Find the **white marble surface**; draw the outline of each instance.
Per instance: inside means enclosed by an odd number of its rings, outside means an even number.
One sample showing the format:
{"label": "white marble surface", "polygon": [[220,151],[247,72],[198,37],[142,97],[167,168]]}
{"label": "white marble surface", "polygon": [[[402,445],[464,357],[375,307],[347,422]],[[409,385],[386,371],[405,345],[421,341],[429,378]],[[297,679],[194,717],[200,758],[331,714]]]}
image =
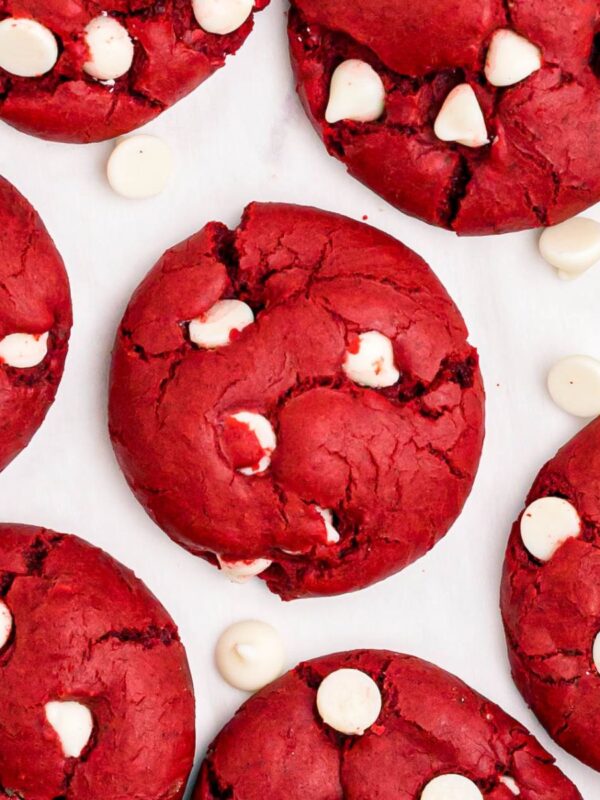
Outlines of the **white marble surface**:
{"label": "white marble surface", "polygon": [[[198,699],[198,755],[245,697],[222,683],[213,665],[213,647],[224,626],[240,618],[257,617],[278,626],[286,641],[290,664],[332,650],[356,647],[386,647],[419,655],[454,672],[528,725],[551,751],[588,800],[599,797],[600,776],[566,755],[545,736],[510,680],[498,608],[498,587],[506,536],[538,469],[583,423],[555,408],[545,392],[545,374],[554,360],[574,352],[600,356],[599,314],[600,266],[572,284],[560,282],[536,252],[537,233],[465,241],[400,214],[345,174],[344,167],[328,156],[303,113],[294,92],[286,45],[284,4],[277,0],[258,19],[255,33],[227,67],[147,129],[172,143],[178,167],[168,191],[152,201],[132,202],[113,195],[102,174],[111,145],[71,146],[41,142],[0,125],[0,170],[37,206],[67,263],[73,291],[75,321],[70,354],[58,399],[32,445],[1,475],[0,516],[1,520],[36,523],[77,534],[104,548],[133,569],[163,601],[178,623],[191,660]],[[385,583],[351,596],[283,604],[257,581],[246,587],[229,585],[216,571],[175,546],[150,521],[130,493],[116,465],[106,432],[106,386],[109,355],[115,330],[131,292],[164,250],[214,218],[235,225],[246,202],[257,198],[311,204],[369,221],[405,242],[427,259],[462,309],[480,354],[488,395],[488,433],[481,469],[467,508],[446,539],[427,557]]]}

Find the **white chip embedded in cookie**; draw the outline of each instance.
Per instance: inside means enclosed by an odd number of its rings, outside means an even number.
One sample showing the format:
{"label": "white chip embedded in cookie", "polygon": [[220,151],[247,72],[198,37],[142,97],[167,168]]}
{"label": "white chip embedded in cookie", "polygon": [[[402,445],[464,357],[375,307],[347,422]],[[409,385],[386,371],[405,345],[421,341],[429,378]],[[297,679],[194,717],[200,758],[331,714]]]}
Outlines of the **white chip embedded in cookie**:
{"label": "white chip embedded in cookie", "polygon": [[254,315],[252,309],[244,302],[234,299],[225,299],[218,302],[202,315],[189,323],[189,335],[192,342],[203,349],[215,349],[229,344],[233,336],[243,330],[254,322]]}
{"label": "white chip embedded in cookie", "polygon": [[483,800],[483,794],[472,780],[462,775],[456,774],[444,774],[436,777],[427,784],[421,793],[420,800]]}
{"label": "white chip embedded in cookie", "polygon": [[86,706],[76,701],[53,701],[46,704],[45,709],[47,721],[58,735],[65,758],[79,758],[87,745],[91,736],[94,725],[92,714]]}
{"label": "white chip embedded in cookie", "polygon": [[356,59],[350,59],[339,65],[334,72],[331,80],[329,100],[325,115],[326,120],[330,125],[343,120],[362,122],[374,121],[380,118],[385,111],[386,93],[382,79],[374,69],[366,62]]}
{"label": "white chip embedded in cookie", "polygon": [[376,683],[364,672],[354,669],[341,669],[329,674],[321,683],[317,693],[317,707],[320,715],[324,722],[338,732],[348,735],[363,735],[367,729],[375,723],[381,711],[382,703],[381,693]]}
{"label": "white chip embedded in cookie", "polygon": [[5,603],[0,600],[0,651],[5,647],[9,640],[13,629],[13,618],[9,609]]}
{"label": "white chip embedded in cookie", "polygon": [[343,366],[344,371],[350,379],[359,385],[374,388],[385,388],[393,385],[399,380],[400,374],[394,362],[394,353],[391,339],[376,331],[370,331],[359,335],[356,340],[347,351]]}
{"label": "white chip embedded in cookie", "polygon": [[92,77],[101,81],[111,81],[123,76],[132,66],[134,55],[134,45],[127,30],[116,18],[105,15],[96,17],[87,26],[85,30],[85,37],[89,52],[89,59],[84,65],[84,71]]}
{"label": "white chip embedded in cookie", "polygon": [[192,4],[195,18],[202,29],[209,33],[224,35],[231,33],[240,28],[251,15],[254,5],[254,0],[193,0]]}
{"label": "white chip embedded in cookie", "polygon": [[244,560],[232,561],[220,556],[216,556],[222,572],[231,582],[241,584],[246,582],[268,569],[271,565],[273,561],[266,559]]}
{"label": "white chip embedded in cookie", "polygon": [[33,19],[8,17],[0,22],[0,67],[15,76],[30,78],[42,76],[50,71],[54,66],[58,58],[58,45],[54,34],[47,28]]}
{"label": "white chip embedded in cookie", "polygon": [[233,687],[246,691],[257,691],[276,679],[282,672],[285,661],[285,654],[281,638],[276,630],[266,623],[254,620],[249,620],[236,623],[227,628],[218,640],[215,652],[217,666],[222,677]]}
{"label": "white chip embedded in cookie", "polygon": [[316,511],[322,518],[324,522],[327,535],[327,544],[337,544],[340,540],[340,535],[333,523],[333,512],[329,509],[324,509],[316,505]]}
{"label": "white chip embedded in cookie", "polygon": [[557,362],[548,374],[548,390],[555,403],[563,410],[575,416],[585,418],[598,416],[600,412],[600,360],[587,356],[578,355],[567,357]]}
{"label": "white chip embedded in cookie", "polygon": [[47,346],[49,334],[47,332],[39,335],[35,334],[17,333],[9,335],[0,340],[0,361],[14,368],[25,369],[34,367],[38,365],[43,361],[47,354],[48,348]]}
{"label": "white chip embedded in cookie", "polygon": [[263,415],[252,412],[242,411],[231,415],[230,419],[247,427],[255,436],[262,450],[262,455],[259,461],[254,465],[238,468],[241,474],[249,476],[261,474],[267,470],[271,463],[271,457],[277,445],[277,439],[273,428],[269,420]]}
{"label": "white chip embedded in cookie", "polygon": [[540,49],[526,38],[509,29],[500,29],[493,35],[486,59],[485,72],[486,78],[493,86],[500,87],[511,86],[520,82],[541,68],[542,64],[542,55]]}
{"label": "white chip embedded in cookie", "polygon": [[168,145],[162,140],[153,136],[140,134],[122,139],[118,142],[109,159],[107,166],[107,175],[110,185],[117,194],[130,199],[144,199],[158,195],[164,190],[172,173],[173,165],[172,153]]}
{"label": "white chip embedded in cookie", "polygon": [[435,121],[434,130],[438,139],[447,142],[455,142],[471,148],[481,147],[489,143],[489,139],[485,119],[480,105],[474,90],[470,85],[465,83],[454,88],[447,97]]}
{"label": "white chip embedded in cookie", "polygon": [[575,507],[565,499],[551,496],[540,498],[529,505],[522,516],[520,526],[522,540],[525,547],[531,555],[543,562],[549,561],[564,542],[571,538],[577,538],[581,533],[581,519]]}

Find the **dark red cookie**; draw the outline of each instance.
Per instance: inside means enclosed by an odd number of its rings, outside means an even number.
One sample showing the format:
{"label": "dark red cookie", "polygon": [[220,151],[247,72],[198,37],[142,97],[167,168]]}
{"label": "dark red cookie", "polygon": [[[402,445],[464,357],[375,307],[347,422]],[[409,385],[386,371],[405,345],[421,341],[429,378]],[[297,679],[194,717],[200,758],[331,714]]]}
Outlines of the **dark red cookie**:
{"label": "dark red cookie", "polygon": [[[247,701],[216,739],[207,753],[193,800],[213,800],[230,796],[259,800],[267,794],[273,800],[328,800],[332,798],[377,798],[381,800],[437,800],[448,797],[493,800],[513,800],[517,793],[521,800],[582,800],[578,791],[554,765],[554,760],[526,730],[497,707],[453,676],[418,658],[382,651],[358,651],[330,656],[303,663]],[[372,678],[380,688],[383,704],[378,720],[361,736],[342,736],[323,722],[317,708],[317,692],[327,676],[340,669],[360,670]],[[439,792],[448,775],[460,784],[463,793]]]}
{"label": "dark red cookie", "polygon": [[[568,751],[595,769],[600,771],[600,743],[596,734],[596,723],[600,710],[600,601],[600,419],[592,423],[567,444],[540,472],[528,497],[528,508],[513,528],[506,555],[502,591],[502,610],[513,676],[518,687],[551,736]],[[562,538],[555,541],[555,551],[536,558],[525,546],[520,528],[539,515],[539,498],[563,498],[565,509],[576,518],[567,528],[558,519],[560,507],[544,523],[549,527],[564,527]]]}
{"label": "dark red cookie", "polygon": [[21,195],[4,179],[0,179],[0,469],[4,468],[28,443],[42,422],[54,399],[63,371],[72,319],[69,285],[63,263],[38,215]]}
{"label": "dark red cookie", "polygon": [[[0,525],[0,646],[9,634],[0,654],[0,797],[22,797],[31,800],[96,800],[104,796],[119,800],[174,800],[182,797],[193,761],[195,737],[193,688],[186,657],[173,621],[148,589],[129,571],[106,554],[75,537],[27,526]],[[70,732],[77,749],[65,752],[68,720],[74,707],[79,716]],[[91,719],[91,736],[79,717]]]}
{"label": "dark red cookie", "polygon": [[[113,356],[110,397],[110,432],[119,462],[135,494],[155,521],[176,541],[194,553],[222,566],[239,579],[260,572],[270,589],[285,598],[348,592],[385,578],[423,555],[444,535],[460,511],[473,483],[482,445],[484,399],[476,352],[466,341],[467,332],[459,312],[425,262],[397,241],[366,225],[314,209],[285,205],[251,204],[235,232],[216,222],[165,254],[134,294],[120,327]],[[191,320],[206,319],[225,299],[248,315],[214,351],[193,345]],[[373,383],[386,383],[385,388],[367,389],[348,376],[356,355],[362,358],[364,333],[381,356],[373,361]],[[265,429],[263,446],[239,412],[257,415]]]}
{"label": "dark red cookie", "polygon": [[[431,0],[292,0],[289,27],[291,51],[303,104],[331,154],[344,161],[351,173],[395,206],[426,221],[465,234],[498,233],[554,224],[574,215],[600,199],[600,168],[596,155],[600,147],[596,108],[600,100],[598,44],[599,8],[596,0],[567,3],[562,0],[481,0],[454,0],[449,4]],[[383,81],[387,98],[384,115],[367,122],[345,121],[329,124],[324,120],[332,75],[340,63],[348,59],[358,59],[372,66]],[[434,124],[450,92],[461,83],[471,87],[485,119],[488,143],[474,148],[440,140],[434,131]],[[507,86],[493,86],[484,69],[496,33],[506,30],[516,33],[541,51],[541,68]],[[515,55],[511,49],[502,60],[503,69],[514,67]]]}
{"label": "dark red cookie", "polygon": [[[201,27],[194,9],[204,4],[213,8],[220,6],[209,0],[110,0],[100,3],[95,0],[0,0],[0,27],[4,19],[33,20],[46,30],[25,30],[13,44],[22,54],[31,39],[31,54],[23,71],[24,56],[11,56],[9,67],[3,59],[2,41],[0,37],[0,118],[23,131],[43,138],[68,142],[91,142],[119,136],[148,122],[193,90],[224,64],[227,56],[236,52],[249,34],[253,25],[253,12],[264,8],[269,0],[256,0],[252,9],[252,2],[229,2],[235,11],[248,5],[248,16],[229,33],[209,32]],[[96,31],[93,39],[88,36],[87,26],[94,20],[106,19],[107,13],[117,26],[115,30]],[[93,54],[90,42],[98,47],[95,66],[89,68]],[[118,74],[123,68],[125,73],[107,81],[100,78]],[[39,56],[53,46],[57,52]],[[221,0],[221,9],[229,0]]]}

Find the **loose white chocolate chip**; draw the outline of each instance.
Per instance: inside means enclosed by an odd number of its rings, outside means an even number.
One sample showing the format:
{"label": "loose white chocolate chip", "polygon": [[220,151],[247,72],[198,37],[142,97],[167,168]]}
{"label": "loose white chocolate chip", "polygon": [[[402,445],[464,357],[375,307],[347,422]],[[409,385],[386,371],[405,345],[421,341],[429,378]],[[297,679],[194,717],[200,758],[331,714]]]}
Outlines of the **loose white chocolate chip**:
{"label": "loose white chocolate chip", "polygon": [[234,561],[230,561],[217,555],[218,561],[222,572],[231,582],[241,584],[248,582],[251,578],[260,574],[271,566],[272,561],[265,559]]}
{"label": "loose white chocolate chip", "polygon": [[354,669],[341,669],[328,675],[320,685],[317,694],[317,709],[324,722],[338,732],[348,735],[363,735],[368,728],[375,723],[381,711],[382,703],[381,693],[376,683],[364,672]]}
{"label": "loose white chocolate chip", "polygon": [[421,795],[420,800],[483,800],[483,795],[475,783],[463,775],[455,774],[447,774],[436,777],[426,785]]}
{"label": "loose white chocolate chip", "polygon": [[560,277],[567,280],[577,278],[600,260],[600,223],[592,219],[583,217],[576,217],[557,225],[547,228],[542,234],[539,241],[539,246],[542,257],[552,266],[556,268]]}
{"label": "loose white chocolate chip", "polygon": [[581,530],[581,520],[577,511],[572,504],[562,498],[554,497],[544,497],[535,501],[527,507],[521,519],[520,527],[521,537],[524,545],[530,554],[539,560],[544,562],[548,562],[566,540],[580,536]]}
{"label": "loose white chocolate chip", "polygon": [[483,113],[476,95],[472,87],[468,84],[461,84],[453,89],[447,97],[439,113],[434,125],[434,132],[439,139],[446,142],[455,142],[471,148],[477,148],[488,144],[489,138]]}
{"label": "loose white chocolate chip", "polygon": [[366,62],[355,59],[350,59],[339,65],[334,72],[331,80],[329,100],[325,115],[326,121],[331,124],[344,120],[363,122],[374,121],[380,118],[385,111],[386,93],[382,79],[374,69]]}
{"label": "loose white chocolate chip", "polygon": [[316,511],[322,518],[324,522],[327,535],[327,544],[337,544],[340,540],[340,535],[333,524],[333,515],[331,510],[322,508],[316,505]]}
{"label": "loose white chocolate chip", "polygon": [[266,471],[270,466],[272,454],[276,448],[277,444],[276,436],[272,426],[268,419],[262,415],[256,413],[244,411],[231,415],[231,418],[247,426],[254,434],[263,450],[263,455],[257,465],[250,467],[239,468],[239,472],[244,475],[250,476],[260,474]]}
{"label": "loose white chocolate chip", "polygon": [[46,704],[45,711],[47,720],[58,736],[60,740],[65,758],[79,758],[88,743],[92,733],[94,724],[91,712],[85,705],[75,701],[54,701]]}
{"label": "loose white chocolate chip", "polygon": [[591,357],[578,355],[565,358],[556,363],[549,373],[548,378],[548,390],[555,403],[563,410],[575,416],[585,418],[594,417],[600,414],[600,361]]}
{"label": "loose white chocolate chip", "polygon": [[226,35],[240,28],[246,21],[252,12],[254,5],[254,0],[192,0],[193,11],[196,19],[201,28],[207,32],[220,35]]}
{"label": "loose white chocolate chip", "polygon": [[31,368],[38,365],[43,361],[47,354],[48,332],[39,335],[35,334],[16,333],[9,335],[0,340],[0,361],[5,363],[9,366],[22,369]]}
{"label": "loose white chocolate chip", "polygon": [[394,363],[393,345],[390,339],[377,331],[373,331],[359,334],[357,352],[347,350],[343,367],[344,371],[351,380],[360,385],[375,388],[382,388],[392,386],[399,380],[400,374]]}
{"label": "loose white chocolate chip", "polygon": [[137,199],[149,198],[160,194],[166,186],[172,172],[173,162],[171,150],[165,142],[154,136],[140,134],[119,140],[108,161],[107,168],[108,181],[115,192],[126,198]]}
{"label": "loose white chocolate chip", "polygon": [[593,648],[593,659],[596,669],[600,674],[600,634],[599,632],[594,641]]}
{"label": "loose white chocolate chip", "polygon": [[215,654],[218,670],[225,681],[235,688],[251,692],[259,690],[281,675],[285,661],[284,646],[278,633],[271,625],[258,621],[243,621],[230,626],[221,636],[217,642]]}
{"label": "loose white chocolate chip", "polygon": [[97,17],[89,22],[85,30],[85,36],[90,58],[84,65],[83,70],[92,77],[101,81],[111,81],[119,78],[129,71],[133,62],[134,54],[134,45],[126,28],[116,18],[104,15]]}
{"label": "loose white chocolate chip", "polygon": [[509,789],[513,795],[518,796],[520,795],[520,790],[515,780],[510,776],[501,776],[499,780],[503,784]]}
{"label": "loose white chocolate chip", "polygon": [[58,46],[56,38],[50,30],[33,19],[8,17],[0,22],[0,67],[13,75],[20,77],[39,77],[49,72],[54,66],[58,58]]}
{"label": "loose white chocolate chip", "polygon": [[6,646],[11,634],[13,626],[13,618],[10,611],[4,602],[0,600],[0,651]]}
{"label": "loose white chocolate chip", "polygon": [[252,309],[244,302],[234,299],[220,300],[200,317],[191,321],[189,325],[189,333],[191,341],[203,349],[213,349],[230,344],[231,334],[235,331],[240,332],[254,322],[254,315]]}
{"label": "loose white chocolate chip", "polygon": [[508,29],[500,29],[493,35],[487,55],[485,70],[486,79],[494,86],[499,87],[511,86],[518,83],[540,69],[542,65],[542,55],[540,49],[527,39]]}

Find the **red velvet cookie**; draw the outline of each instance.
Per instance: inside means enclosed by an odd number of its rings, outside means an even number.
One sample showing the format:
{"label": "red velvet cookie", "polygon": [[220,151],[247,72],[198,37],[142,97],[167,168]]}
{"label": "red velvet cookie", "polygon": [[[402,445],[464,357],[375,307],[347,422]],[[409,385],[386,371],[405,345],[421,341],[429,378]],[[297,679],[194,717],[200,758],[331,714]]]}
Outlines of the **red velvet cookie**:
{"label": "red velvet cookie", "polygon": [[567,3],[562,0],[455,0],[441,4],[438,0],[292,0],[289,27],[291,51],[303,104],[331,154],[344,161],[351,173],[395,206],[426,221],[465,234],[489,234],[552,225],[574,215],[600,199],[600,168],[596,155],[600,147],[596,110],[600,98],[598,45],[599,9],[596,0]]}
{"label": "red velvet cookie", "polygon": [[600,422],[599,418],[571,440],[540,472],[529,495],[527,509],[513,527],[506,555],[502,592],[502,609],[513,676],[519,689],[552,737],[570,753],[600,771],[600,743],[596,734],[596,722],[600,713],[600,512]]}
{"label": "red velvet cookie", "polygon": [[105,796],[115,800],[174,800],[182,797],[193,761],[195,736],[193,688],[186,658],[174,622],[146,587],[129,571],[106,554],[75,537],[27,526],[3,524],[0,528],[0,778],[0,796],[33,800],[96,800]]}
{"label": "red velvet cookie", "polygon": [[54,399],[63,371],[72,320],[71,304],[68,280],[62,261],[40,218],[23,197],[4,179],[0,178],[0,469],[4,468],[28,443],[42,422]]}
{"label": "red velvet cookie", "polygon": [[267,6],[268,0],[197,0],[108,0],[102,4],[94,0],[0,0],[0,118],[25,132],[48,139],[69,142],[93,142],[121,135],[148,122],[190,92],[223,65],[227,56],[237,51],[251,31],[253,12]]}
{"label": "red velvet cookie", "polygon": [[386,578],[424,554],[444,535],[459,513],[473,483],[482,445],[484,399],[476,352],[466,341],[467,332],[459,312],[425,262],[397,241],[370,227],[333,214],[298,206],[251,204],[236,232],[216,222],[165,254],[133,296],[118,332],[113,359],[110,396],[110,430],[117,457],[135,494],[155,521],[178,543],[220,567],[236,581],[258,574],[284,599],[347,592]]}
{"label": "red velvet cookie", "polygon": [[[325,800],[332,798],[401,800],[515,800],[582,800],[578,791],[554,765],[553,759],[525,729],[496,706],[453,676],[417,658],[383,651],[354,651],[305,662],[248,700],[211,745],[203,765],[193,800],[214,800],[230,796],[253,800]],[[365,732],[340,733],[341,723],[358,721]]]}

